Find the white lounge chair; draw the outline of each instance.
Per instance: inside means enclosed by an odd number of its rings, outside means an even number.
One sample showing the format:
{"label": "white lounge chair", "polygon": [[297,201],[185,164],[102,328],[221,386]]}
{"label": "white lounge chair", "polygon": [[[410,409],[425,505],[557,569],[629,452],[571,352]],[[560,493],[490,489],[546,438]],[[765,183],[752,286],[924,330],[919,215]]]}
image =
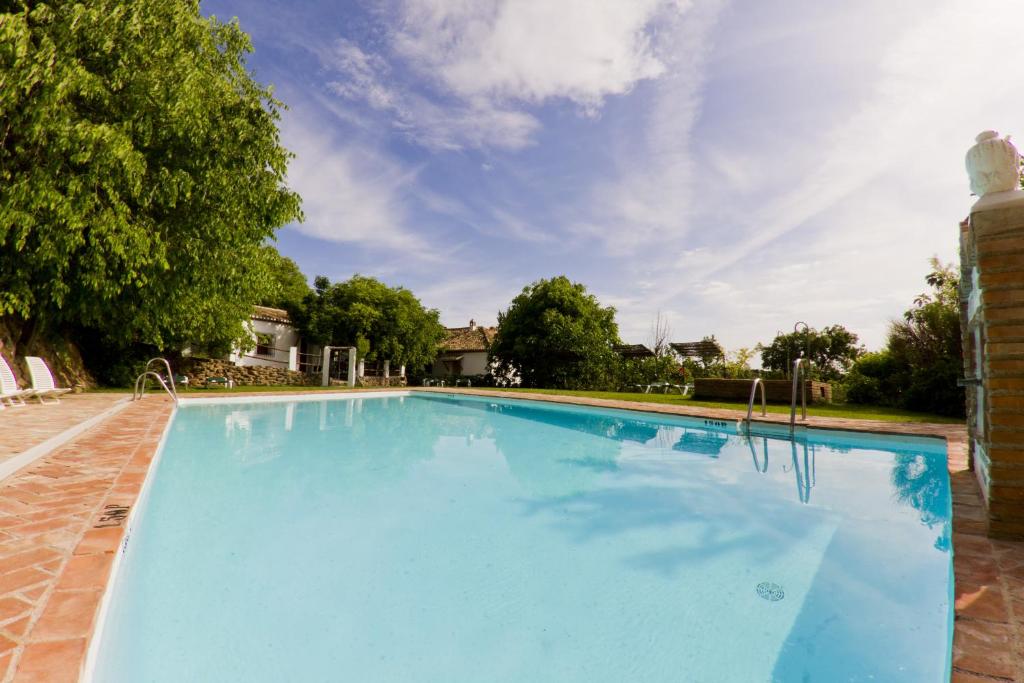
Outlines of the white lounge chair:
{"label": "white lounge chair", "polygon": [[[28,364],[32,382],[32,395],[39,399],[40,403],[59,403],[59,396],[70,391],[70,388],[57,388],[51,371],[46,363],[42,358],[29,356],[25,359]],[[53,398],[53,401],[45,401],[44,398]]]}
{"label": "white lounge chair", "polygon": [[24,398],[33,395],[33,391],[19,388],[16,377],[6,358],[0,355],[0,409],[4,408],[5,401],[12,407],[18,407],[26,405]]}

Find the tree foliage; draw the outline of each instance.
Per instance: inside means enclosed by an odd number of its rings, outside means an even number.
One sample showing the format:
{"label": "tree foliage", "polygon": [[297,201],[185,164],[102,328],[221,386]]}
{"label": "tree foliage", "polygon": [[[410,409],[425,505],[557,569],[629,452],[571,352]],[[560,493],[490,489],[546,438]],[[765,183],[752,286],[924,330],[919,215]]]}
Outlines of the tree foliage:
{"label": "tree foliage", "polygon": [[881,404],[953,416],[963,416],[965,412],[964,390],[956,385],[962,369],[962,355],[959,310],[959,274],[953,265],[941,263],[936,257],[931,262],[932,270],[925,278],[932,291],[918,296],[901,320],[894,321],[890,327],[886,349],[878,353],[864,355],[853,367],[846,380],[847,397],[851,402]]}
{"label": "tree foliage", "polygon": [[436,309],[426,309],[410,291],[401,287],[389,287],[375,278],[356,275],[346,281],[333,284],[324,276],[315,278],[315,290],[305,300],[304,311],[298,320],[300,329],[309,341],[323,345],[356,346],[361,356],[373,360],[389,360],[393,363],[407,365],[411,371],[423,368],[433,361],[445,332]]}
{"label": "tree foliage", "polygon": [[0,3],[0,314],[26,338],[38,327],[76,327],[94,331],[115,342],[165,346],[220,343],[240,337],[252,304],[263,299],[269,283],[261,247],[277,227],[300,217],[299,198],[283,185],[289,154],[280,144],[277,124],[280,103],[246,71],[245,56],[252,48],[248,37],[238,25],[200,16],[198,2],[153,0],[70,2],[9,2]]}
{"label": "tree foliage", "polygon": [[285,309],[294,317],[302,315],[300,312],[306,298],[312,291],[305,276],[295,261],[290,258],[283,256],[271,245],[265,245],[263,249],[263,254],[266,260],[270,287],[260,302],[264,305]]}
{"label": "tree foliage", "polygon": [[834,381],[842,377],[865,350],[858,343],[858,336],[841,325],[835,324],[819,330],[812,328],[787,334],[780,334],[768,345],[758,345],[764,369],[785,374],[791,372],[792,363],[799,357],[804,356],[810,359],[812,376],[827,381]]}
{"label": "tree foliage", "polygon": [[496,374],[516,374],[527,387],[582,388],[602,388],[612,382],[618,359],[612,348],[619,340],[614,308],[601,306],[596,297],[588,293],[584,285],[572,282],[563,275],[546,280],[542,279],[526,287],[512,301],[508,309],[499,313],[497,335],[490,349],[490,357],[497,365]]}
{"label": "tree foliage", "polygon": [[888,339],[888,348],[903,384],[902,401],[906,408],[950,415],[963,415],[965,410],[964,390],[957,386],[957,379],[962,373],[962,352],[959,310],[959,274],[952,264],[942,264],[936,257],[931,262],[932,270],[925,278],[932,291],[921,295],[915,299],[913,307],[905,312],[904,319],[891,323]]}

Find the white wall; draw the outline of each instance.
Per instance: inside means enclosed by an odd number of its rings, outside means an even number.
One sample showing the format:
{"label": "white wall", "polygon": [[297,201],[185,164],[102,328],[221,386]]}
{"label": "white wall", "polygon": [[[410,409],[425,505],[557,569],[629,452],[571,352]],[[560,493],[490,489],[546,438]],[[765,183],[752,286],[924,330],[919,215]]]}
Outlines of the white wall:
{"label": "white wall", "polygon": [[[232,354],[231,359],[236,365],[245,366],[271,366],[287,368],[289,359],[288,348],[299,345],[299,335],[297,330],[290,324],[272,322],[261,320],[251,320],[248,325],[253,348],[241,354],[237,352]],[[272,335],[270,355],[257,355],[255,345],[257,334]]]}
{"label": "white wall", "polygon": [[[486,351],[473,351],[471,352],[463,352],[456,354],[462,356],[461,367],[461,375],[482,375],[487,374],[490,370],[488,364]],[[435,361],[432,374],[439,377],[447,376],[449,372],[445,364],[439,359]]]}

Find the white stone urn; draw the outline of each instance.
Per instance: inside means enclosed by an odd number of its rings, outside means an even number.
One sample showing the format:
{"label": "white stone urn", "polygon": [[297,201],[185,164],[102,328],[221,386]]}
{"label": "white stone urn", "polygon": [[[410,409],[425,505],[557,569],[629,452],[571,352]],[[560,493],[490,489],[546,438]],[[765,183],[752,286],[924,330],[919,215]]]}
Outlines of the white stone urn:
{"label": "white stone urn", "polygon": [[996,131],[988,130],[976,135],[976,144],[967,151],[966,158],[966,166],[970,181],[971,192],[980,197],[993,193],[1020,189],[1020,155],[1008,136],[1002,139]]}

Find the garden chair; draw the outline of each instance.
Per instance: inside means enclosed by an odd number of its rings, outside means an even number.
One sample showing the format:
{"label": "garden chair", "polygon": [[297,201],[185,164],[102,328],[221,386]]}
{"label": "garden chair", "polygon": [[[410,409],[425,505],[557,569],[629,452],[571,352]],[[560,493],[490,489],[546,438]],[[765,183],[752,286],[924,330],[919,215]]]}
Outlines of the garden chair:
{"label": "garden chair", "polygon": [[[51,371],[43,358],[29,356],[25,358],[29,368],[32,384],[32,395],[39,399],[40,403],[59,403],[59,396],[70,391],[70,388],[58,388],[56,384]],[[45,398],[52,398],[52,401],[46,401]]]}
{"label": "garden chair", "polygon": [[216,387],[219,386],[225,388],[233,388],[234,384],[233,380],[225,376],[211,376],[206,378],[204,383],[206,388]]}
{"label": "garden chair", "polygon": [[18,407],[26,405],[24,399],[25,397],[29,397],[33,394],[32,390],[23,389],[19,388],[16,377],[6,358],[0,355],[0,409],[4,409],[6,401],[11,407]]}

